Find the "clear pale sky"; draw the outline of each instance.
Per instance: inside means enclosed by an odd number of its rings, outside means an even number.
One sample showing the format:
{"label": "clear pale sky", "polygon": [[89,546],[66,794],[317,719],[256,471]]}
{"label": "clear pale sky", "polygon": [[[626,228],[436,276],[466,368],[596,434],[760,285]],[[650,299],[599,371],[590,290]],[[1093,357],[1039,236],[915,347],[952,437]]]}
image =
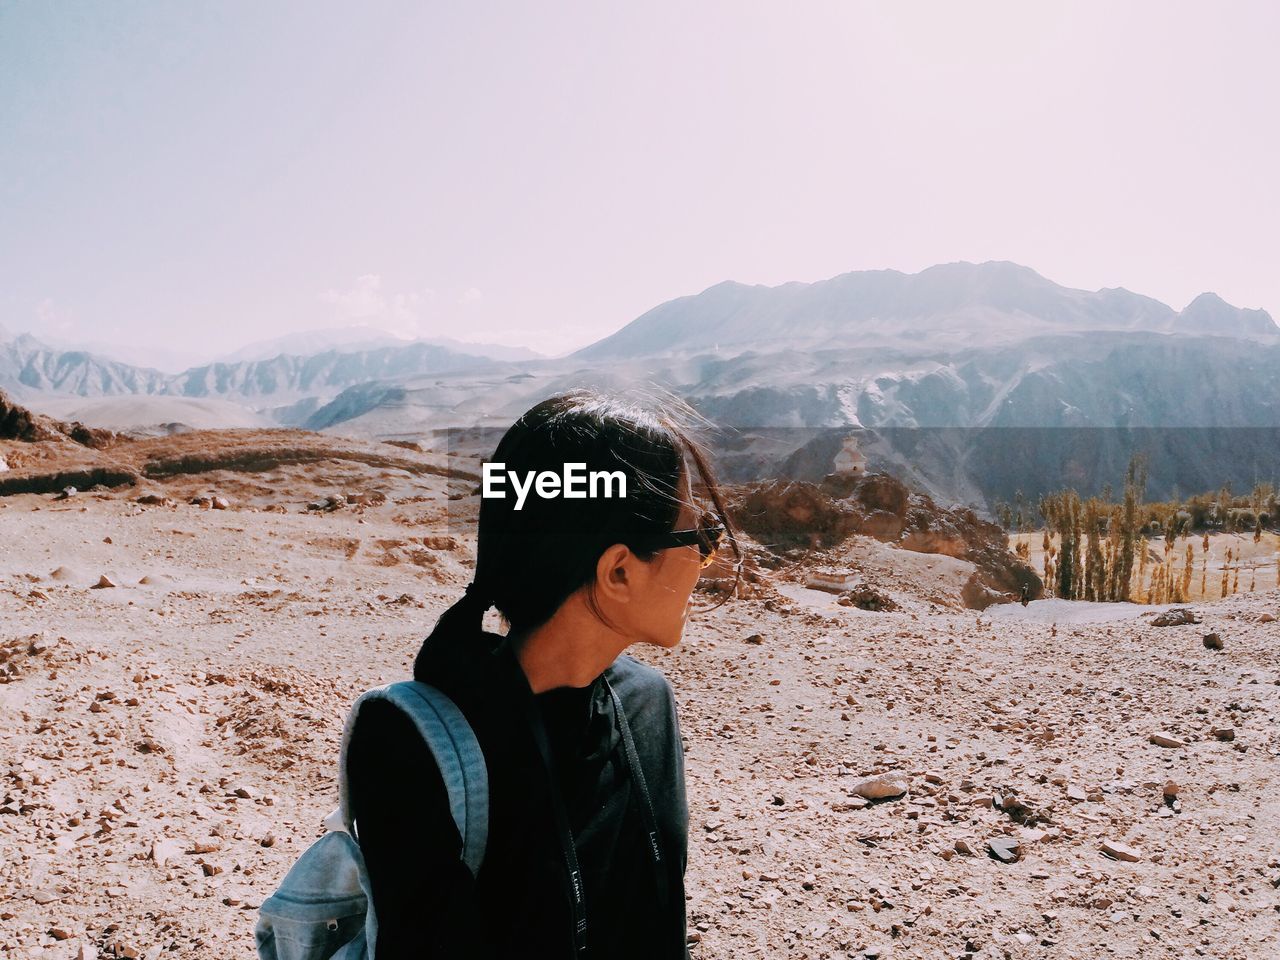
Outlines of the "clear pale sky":
{"label": "clear pale sky", "polygon": [[727,279],[770,284],[885,266],[912,272],[941,261],[1013,259],[1071,287],[1123,286],[1180,307],[1207,289],[1238,305],[1280,311],[1280,56],[1280,4],[1155,2],[683,3],[218,2],[204,3],[0,3],[0,326],[66,339],[162,344],[210,355],[286,332],[364,322],[404,334],[498,340],[556,353],[606,335],[657,303]]}

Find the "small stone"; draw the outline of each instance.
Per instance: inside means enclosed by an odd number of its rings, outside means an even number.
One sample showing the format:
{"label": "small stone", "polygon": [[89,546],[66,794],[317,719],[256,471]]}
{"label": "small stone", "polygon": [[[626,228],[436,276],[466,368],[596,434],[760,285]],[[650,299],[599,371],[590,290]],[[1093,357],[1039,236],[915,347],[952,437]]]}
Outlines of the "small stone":
{"label": "small stone", "polygon": [[60,501],[72,498],[77,495],[78,491],[76,487],[72,486],[65,486],[53,499],[56,501]]}
{"label": "small stone", "polygon": [[1176,781],[1171,779],[1166,781],[1162,790],[1163,796],[1167,799],[1172,799],[1177,797],[1180,788]]}
{"label": "small stone", "polygon": [[1143,855],[1139,849],[1111,840],[1105,840],[1101,846],[1101,852],[1114,859],[1129,862],[1137,862],[1141,860]]}
{"label": "small stone", "polygon": [[97,589],[114,588],[119,585],[106,574],[102,574],[97,582],[90,589]]}
{"label": "small stone", "polygon": [[230,503],[227,499],[221,496],[213,496],[211,499],[211,505],[212,509],[221,510],[229,509]]}
{"label": "small stone", "polygon": [[1217,740],[1225,742],[1233,741],[1235,738],[1235,732],[1233,727],[1217,728],[1212,728],[1212,734]]}
{"label": "small stone", "polygon": [[757,633],[749,636],[744,639],[745,643],[753,645],[762,645],[764,641],[763,635]]}
{"label": "small stone", "polygon": [[30,641],[29,650],[30,654],[41,654],[57,644],[62,638],[51,641],[41,635],[33,635]]}
{"label": "small stone", "polygon": [[1074,802],[1083,802],[1088,799],[1088,795],[1085,790],[1077,785],[1068,785],[1066,792],[1068,799]]}
{"label": "small stone", "polygon": [[908,784],[905,778],[900,775],[887,773],[859,781],[850,788],[852,793],[870,800],[874,800],[900,797],[908,792]]}
{"label": "small stone", "polygon": [[1167,748],[1180,748],[1184,746],[1184,742],[1166,733],[1160,732],[1150,734],[1149,742],[1155,745]]}
{"label": "small stone", "polygon": [[1005,863],[1012,863],[1018,861],[1022,854],[1022,846],[1020,841],[1013,837],[998,837],[989,840],[987,844],[989,855],[993,858]]}
{"label": "small stone", "polygon": [[252,789],[247,787],[239,787],[234,790],[235,796],[241,799],[253,799],[256,795]]}
{"label": "small stone", "polygon": [[1276,616],[1268,612],[1263,612],[1258,618],[1258,623],[1271,623],[1276,621]]}
{"label": "small stone", "polygon": [[191,845],[190,852],[194,854],[205,854],[215,852],[221,849],[220,842],[211,838],[211,839],[203,841],[197,841]]}
{"label": "small stone", "polygon": [[963,839],[958,839],[954,845],[956,853],[966,856],[975,856],[976,852],[972,845],[967,841]]}
{"label": "small stone", "polygon": [[870,806],[871,801],[859,796],[852,796],[846,801],[833,804],[832,808],[834,812],[844,812],[861,810]]}
{"label": "small stone", "polygon": [[1215,650],[1221,650],[1225,647],[1220,636],[1217,632],[1212,632],[1203,636],[1203,644],[1206,649]]}

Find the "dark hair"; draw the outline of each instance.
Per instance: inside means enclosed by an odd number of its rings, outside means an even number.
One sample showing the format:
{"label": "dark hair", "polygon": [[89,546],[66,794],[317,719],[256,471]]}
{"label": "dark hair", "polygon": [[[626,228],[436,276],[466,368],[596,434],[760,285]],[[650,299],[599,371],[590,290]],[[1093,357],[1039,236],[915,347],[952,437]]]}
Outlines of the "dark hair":
{"label": "dark hair", "polygon": [[598,559],[610,545],[625,544],[644,560],[653,556],[638,547],[651,537],[672,530],[682,507],[680,480],[688,472],[688,491],[704,493],[725,529],[734,555],[738,555],[738,546],[707,457],[692,435],[693,410],[675,401],[645,406],[580,390],[546,399],[525,413],[505,432],[490,460],[520,474],[545,471],[560,473],[566,463],[584,463],[586,472],[621,471],[626,479],[626,497],[553,498],[530,495],[517,511],[512,497],[480,499],[475,576],[464,597],[443,613],[417,655],[414,673],[421,680],[438,663],[465,652],[466,642],[481,635],[484,612],[493,605],[515,631],[528,631],[546,622],[575,590],[594,582]]}

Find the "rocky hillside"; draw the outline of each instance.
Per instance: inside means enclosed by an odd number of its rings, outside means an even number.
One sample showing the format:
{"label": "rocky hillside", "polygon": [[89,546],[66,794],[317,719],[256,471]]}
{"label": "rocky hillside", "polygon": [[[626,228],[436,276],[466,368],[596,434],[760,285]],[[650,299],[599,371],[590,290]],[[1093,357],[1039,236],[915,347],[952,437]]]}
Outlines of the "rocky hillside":
{"label": "rocky hillside", "polygon": [[811,565],[819,561],[811,553],[835,549],[852,536],[860,535],[913,552],[940,555],[966,561],[974,566],[957,599],[970,609],[984,609],[996,603],[1041,599],[1044,585],[1033,569],[1009,551],[1007,534],[997,526],[980,519],[972,510],[940,508],[928,495],[911,491],[898,479],[881,473],[858,478],[827,476],[820,485],[799,481],[774,481],[744,485],[733,489],[730,500],[733,518],[753,540],[783,558],[798,558]]}
{"label": "rocky hillside", "polygon": [[[87,447],[102,448],[110,445],[117,439],[111,431],[89,428],[78,422],[66,423],[31,411],[12,400],[4,391],[0,390],[0,441],[15,441],[26,443],[70,441]],[[8,472],[11,468],[6,459],[3,471]]]}

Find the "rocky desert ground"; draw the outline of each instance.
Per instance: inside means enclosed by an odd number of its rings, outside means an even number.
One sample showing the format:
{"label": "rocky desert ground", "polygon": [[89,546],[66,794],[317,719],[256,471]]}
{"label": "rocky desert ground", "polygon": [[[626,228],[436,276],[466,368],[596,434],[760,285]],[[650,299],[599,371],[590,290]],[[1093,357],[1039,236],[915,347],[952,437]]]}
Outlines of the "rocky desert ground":
{"label": "rocky desert ground", "polygon": [[[741,598],[694,619],[676,651],[633,650],[669,676],[678,694],[690,793],[689,928],[693,958],[1202,957],[1260,960],[1280,956],[1280,590],[1194,604],[1192,624],[1155,626],[1156,608],[1043,600],[967,611],[959,600],[972,564],[854,536],[805,557],[780,560]],[[434,454],[286,431],[227,431],[123,442],[102,449],[55,438],[0,442],[9,496],[0,496],[0,958],[252,957],[256,909],[335,807],[337,738],[349,703],[367,687],[406,677],[421,637],[468,580],[473,544],[444,509],[463,493]],[[848,606],[803,584],[815,565],[854,568],[898,609],[885,613]],[[84,477],[75,495],[55,499],[75,469]]]}

